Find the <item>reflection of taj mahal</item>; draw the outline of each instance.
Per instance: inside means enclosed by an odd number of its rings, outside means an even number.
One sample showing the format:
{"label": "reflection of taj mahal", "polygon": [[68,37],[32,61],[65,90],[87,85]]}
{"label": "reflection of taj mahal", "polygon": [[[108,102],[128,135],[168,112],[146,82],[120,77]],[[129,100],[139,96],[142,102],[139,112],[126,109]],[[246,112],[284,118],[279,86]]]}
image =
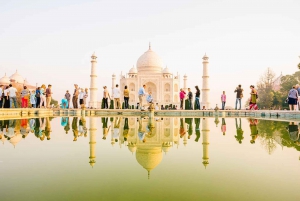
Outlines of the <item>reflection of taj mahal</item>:
{"label": "reflection of taj mahal", "polygon": [[[200,136],[200,121],[196,126],[191,124],[186,123],[182,124],[181,118],[165,118],[161,119],[157,117],[149,117],[144,118],[138,117],[131,117],[125,118],[119,117],[111,118],[111,145],[119,144],[120,147],[127,146],[130,152],[135,153],[135,157],[137,161],[148,173],[148,177],[150,177],[150,172],[160,164],[163,158],[163,152],[166,154],[174,146],[178,147],[182,139],[183,145],[186,146],[189,133],[187,132],[190,127],[195,127],[196,132],[199,131],[199,140]],[[208,119],[204,119],[202,125],[202,130],[204,137],[202,138],[203,152],[203,165],[206,167],[209,163],[208,148],[209,150],[209,137],[208,139],[209,132]],[[96,141],[94,132],[96,129],[95,118],[91,118],[90,129],[90,165],[93,167],[96,161],[95,148]],[[181,130],[183,129],[185,134],[181,136]],[[115,132],[117,128],[117,136]],[[102,134],[105,136],[108,134]]]}

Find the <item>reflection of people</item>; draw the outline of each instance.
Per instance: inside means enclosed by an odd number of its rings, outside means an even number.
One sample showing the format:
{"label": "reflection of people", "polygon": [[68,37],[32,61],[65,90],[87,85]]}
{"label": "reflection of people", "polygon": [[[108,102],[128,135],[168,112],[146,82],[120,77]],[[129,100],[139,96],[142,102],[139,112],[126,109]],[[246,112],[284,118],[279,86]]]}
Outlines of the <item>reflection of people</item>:
{"label": "reflection of people", "polygon": [[40,124],[39,130],[39,134],[38,135],[41,141],[43,141],[45,137],[45,119],[44,118],[40,118],[39,121],[39,126]]}
{"label": "reflection of people", "polygon": [[194,119],[195,121],[195,125],[196,137],[195,141],[198,142],[200,138],[200,118],[196,118]]}
{"label": "reflection of people", "polygon": [[192,123],[193,119],[194,118],[185,118],[185,123],[189,124],[188,125],[188,130],[187,128],[188,132],[188,139],[190,139],[190,137],[193,133]]}
{"label": "reflection of people", "polygon": [[77,141],[78,133],[78,124],[77,126],[78,121],[78,117],[73,117],[72,122],[72,129],[74,138],[73,141]]}
{"label": "reflection of people", "polygon": [[243,139],[244,139],[243,134],[243,132],[241,122],[241,118],[239,118],[239,125],[236,117],[235,119],[236,129],[236,133],[235,137],[237,141],[241,144]]}
{"label": "reflection of people", "polygon": [[139,120],[139,121],[138,136],[141,142],[142,140],[145,144],[146,141],[145,138],[145,134],[146,134],[144,129],[142,127],[142,118],[143,120],[142,116]]}
{"label": "reflection of people", "polygon": [[45,132],[45,136],[47,137],[47,141],[48,140],[52,139],[50,138],[50,134],[52,130],[51,131],[51,126],[49,117],[46,117],[46,121]]}
{"label": "reflection of people", "polygon": [[65,126],[64,127],[65,133],[68,134],[68,132],[70,129],[69,117],[66,117],[66,122],[67,122]]}
{"label": "reflection of people", "polygon": [[116,117],[114,123],[114,129],[113,138],[115,142],[118,142],[119,134],[120,121],[120,117]]}
{"label": "reflection of people", "polygon": [[106,140],[107,135],[108,135],[109,130],[110,126],[109,128],[107,127],[108,117],[102,117],[102,122],[103,134],[103,138],[101,139]]}
{"label": "reflection of people", "polygon": [[254,144],[256,139],[257,139],[258,133],[257,127],[258,121],[257,119],[249,119],[250,126],[251,136],[252,139],[250,141],[251,144]]}
{"label": "reflection of people", "polygon": [[299,131],[298,124],[295,122],[290,122],[288,128],[290,139],[294,142],[296,142],[299,138]]}
{"label": "reflection of people", "polygon": [[127,141],[129,129],[128,122],[128,118],[125,118],[124,126],[123,129],[123,133],[124,141]]}
{"label": "reflection of people", "polygon": [[186,132],[184,128],[183,118],[180,118],[180,131],[179,129],[180,138],[182,138],[185,134]]}
{"label": "reflection of people", "polygon": [[222,118],[221,132],[222,132],[224,136],[226,133],[226,125],[225,118]]}
{"label": "reflection of people", "polygon": [[16,132],[15,129],[16,124],[16,120],[9,120],[8,127],[6,130],[7,130],[5,137],[8,139],[6,140],[9,140],[14,137]]}

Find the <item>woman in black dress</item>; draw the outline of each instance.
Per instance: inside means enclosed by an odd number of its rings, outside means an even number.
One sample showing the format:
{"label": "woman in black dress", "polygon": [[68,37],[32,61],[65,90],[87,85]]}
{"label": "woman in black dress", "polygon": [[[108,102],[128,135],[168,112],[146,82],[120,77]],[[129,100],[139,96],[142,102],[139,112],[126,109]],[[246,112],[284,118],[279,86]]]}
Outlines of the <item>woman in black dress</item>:
{"label": "woman in black dress", "polygon": [[9,91],[9,86],[6,86],[5,90],[4,91],[4,106],[2,107],[6,108],[10,108],[10,104]]}

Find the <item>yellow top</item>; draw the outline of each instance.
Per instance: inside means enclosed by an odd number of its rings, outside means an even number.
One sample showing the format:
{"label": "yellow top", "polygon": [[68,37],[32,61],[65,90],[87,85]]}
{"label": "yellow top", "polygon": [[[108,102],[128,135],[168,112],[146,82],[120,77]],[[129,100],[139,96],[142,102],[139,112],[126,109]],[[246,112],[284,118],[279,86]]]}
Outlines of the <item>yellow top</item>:
{"label": "yellow top", "polygon": [[129,90],[128,89],[124,89],[124,97],[129,97]]}

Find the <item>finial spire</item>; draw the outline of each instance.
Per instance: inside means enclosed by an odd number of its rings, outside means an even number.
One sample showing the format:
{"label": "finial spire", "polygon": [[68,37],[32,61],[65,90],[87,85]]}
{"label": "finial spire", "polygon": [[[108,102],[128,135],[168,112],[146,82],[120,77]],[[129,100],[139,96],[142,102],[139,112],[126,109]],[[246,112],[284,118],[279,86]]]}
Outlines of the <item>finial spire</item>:
{"label": "finial spire", "polygon": [[149,50],[151,50],[151,42],[149,42]]}

